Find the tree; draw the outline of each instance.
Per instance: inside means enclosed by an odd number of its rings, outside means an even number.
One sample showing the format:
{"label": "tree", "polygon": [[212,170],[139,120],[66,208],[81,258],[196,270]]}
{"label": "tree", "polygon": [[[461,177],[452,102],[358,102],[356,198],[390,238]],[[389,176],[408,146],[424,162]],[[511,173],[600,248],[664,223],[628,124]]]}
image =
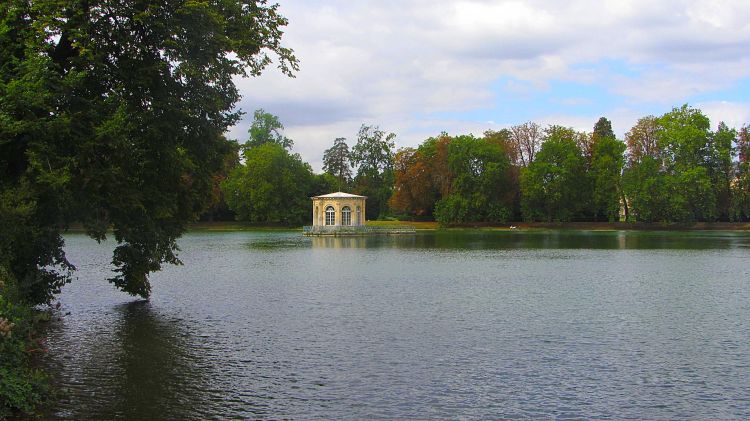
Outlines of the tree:
{"label": "tree", "polygon": [[74,221],[81,222],[90,236],[103,241],[110,227],[118,244],[112,259],[117,274],[109,280],[125,292],[147,297],[150,292],[149,273],[160,269],[162,263],[178,263],[176,241],[191,220],[204,209],[211,195],[211,176],[222,168],[224,158],[231,147],[222,134],[239,119],[240,113],[232,110],[240,97],[232,77],[260,74],[276,55],[281,72],[290,75],[298,68],[293,52],[281,45],[282,29],[288,21],[278,13],[278,6],[259,2],[186,2],[177,0],[114,2],[60,0],[52,3],[10,0],[0,3],[0,222],[0,264],[7,267],[18,281],[22,298],[31,303],[46,303],[68,279],[65,269],[72,269],[65,256],[61,231]]}
{"label": "tree", "polygon": [[291,154],[281,145],[274,142],[270,142],[248,149],[244,153],[245,163],[234,169],[221,186],[229,206],[236,214],[238,220],[259,223],[277,223],[287,225],[300,225],[309,219],[309,196],[313,195],[316,181],[309,164],[303,162],[298,154]]}
{"label": "tree", "polygon": [[293,141],[282,134],[284,127],[277,116],[271,114],[266,112],[262,109],[259,109],[254,112],[254,119],[248,132],[249,138],[242,148],[246,149],[256,147],[268,143],[275,143],[280,145],[289,151],[293,145]]}
{"label": "tree", "polygon": [[585,161],[583,155],[576,142],[577,134],[573,129],[557,126],[551,126],[546,130],[547,136],[534,161],[521,172],[521,204],[523,216],[525,220],[569,221],[579,216],[581,211],[589,200],[590,188],[585,172]]}
{"label": "tree", "polygon": [[690,107],[686,104],[665,114],[658,119],[660,129],[657,133],[657,143],[661,151],[663,164],[667,173],[671,176],[675,189],[673,197],[683,199],[673,207],[673,218],[679,222],[710,221],[716,219],[716,193],[713,191],[709,169],[709,159],[713,154],[711,142],[710,121],[700,110]]}
{"label": "tree", "polygon": [[611,121],[604,117],[601,117],[595,124],[592,135],[594,139],[594,143],[600,139],[609,138],[616,138],[616,137],[612,129]]}
{"label": "tree", "polygon": [[[712,182],[712,161],[719,162],[720,153],[716,150],[710,130],[710,121],[700,110],[684,105],[658,118],[649,117],[639,120],[630,133],[631,159],[624,175],[624,188],[631,204],[631,210],[637,220],[649,222],[657,221],[690,223],[696,221],[714,221],[717,216],[715,183]],[[719,141],[726,146],[724,139]]]}
{"label": "tree", "polygon": [[391,209],[397,212],[407,214],[413,217],[424,217],[432,214],[437,199],[438,193],[433,183],[433,168],[432,163],[424,153],[421,149],[407,148],[402,148],[397,151],[394,158],[394,185],[393,194],[388,202]]}
{"label": "tree", "polygon": [[336,138],[334,142],[333,146],[324,152],[323,161],[323,170],[336,178],[336,182],[335,187],[337,191],[341,191],[346,190],[352,181],[351,160],[351,154],[345,138]]}
{"label": "tree", "polygon": [[639,162],[642,158],[647,156],[656,158],[661,154],[657,142],[657,133],[659,129],[658,123],[656,117],[652,116],[640,118],[637,122],[625,135],[630,162]]}
{"label": "tree", "polygon": [[744,126],[738,131],[737,142],[738,161],[735,172],[735,177],[732,183],[731,192],[730,219],[736,221],[746,221],[750,220],[750,127]]}
{"label": "tree", "polygon": [[737,131],[728,127],[724,122],[720,122],[717,129],[709,139],[708,170],[716,197],[716,208],[717,218],[721,220],[726,221],[730,219],[731,197],[731,183],[735,176],[735,169],[733,163],[735,152],[733,145],[737,140]]}
{"label": "tree", "polygon": [[385,215],[388,209],[387,202],[392,193],[393,175],[394,139],[396,135],[392,133],[387,134],[376,126],[367,126],[363,124],[359,130],[357,142],[353,148],[351,155],[351,162],[357,169],[357,174],[354,181],[356,193],[368,196],[366,214],[375,218]]}
{"label": "tree", "polygon": [[541,127],[537,123],[531,122],[521,124],[511,127],[509,140],[516,152],[516,156],[518,160],[516,163],[524,167],[528,166],[534,161],[536,154],[540,147],[543,141],[544,133]]}
{"label": "tree", "polygon": [[449,145],[448,161],[453,179],[451,185],[450,193],[442,197],[435,205],[435,218],[442,223],[457,223],[481,221],[496,222],[506,222],[512,217],[514,202],[516,195],[516,187],[508,151],[509,145],[502,137],[490,133],[488,137],[478,139],[470,135],[453,137]]}
{"label": "tree", "polygon": [[618,221],[621,201],[625,206],[621,180],[621,176],[624,164],[624,152],[627,146],[621,141],[616,139],[613,134],[597,135],[596,128],[593,137],[597,139],[594,145],[590,173],[593,183],[593,215],[596,220],[600,215],[610,221]]}
{"label": "tree", "polygon": [[234,214],[229,208],[227,204],[221,187],[221,183],[226,180],[230,172],[240,164],[239,156],[240,146],[236,140],[228,140],[231,148],[225,155],[222,168],[211,176],[211,196],[209,204],[206,210],[199,218],[202,221],[234,221]]}

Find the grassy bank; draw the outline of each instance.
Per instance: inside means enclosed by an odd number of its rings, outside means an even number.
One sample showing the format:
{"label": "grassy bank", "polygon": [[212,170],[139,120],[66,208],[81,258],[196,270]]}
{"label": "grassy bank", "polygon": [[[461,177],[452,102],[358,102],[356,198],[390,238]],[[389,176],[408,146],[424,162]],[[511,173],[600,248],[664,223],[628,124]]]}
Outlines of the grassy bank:
{"label": "grassy bank", "polygon": [[[715,222],[711,223],[702,222],[691,224],[605,222],[555,222],[551,223],[541,222],[512,222],[503,224],[480,222],[471,223],[453,224],[442,226],[436,221],[399,221],[395,220],[381,221],[366,221],[367,226],[412,226],[419,230],[428,230],[462,228],[471,228],[493,230],[508,230],[512,227],[521,230],[548,229],[577,230],[604,231],[627,230],[652,231],[684,231],[689,230],[722,231],[750,231],[750,223]],[[291,227],[279,225],[255,224],[236,222],[203,222],[190,225],[189,231],[219,232],[226,231],[284,231],[300,229],[302,227]]]}

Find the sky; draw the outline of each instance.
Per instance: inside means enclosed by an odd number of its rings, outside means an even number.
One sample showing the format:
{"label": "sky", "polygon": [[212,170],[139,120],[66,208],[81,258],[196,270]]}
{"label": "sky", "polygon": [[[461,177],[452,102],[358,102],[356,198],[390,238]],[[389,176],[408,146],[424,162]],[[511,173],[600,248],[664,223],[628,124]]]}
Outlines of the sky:
{"label": "sky", "polygon": [[383,131],[396,133],[396,147],[414,146],[439,133],[481,135],[487,130],[497,130],[530,121],[545,125],[558,124],[589,132],[601,115],[611,120],[615,133],[621,138],[641,116],[663,114],[685,103],[703,110],[715,127],[720,120],[735,128],[750,122],[750,3],[746,0],[591,0],[461,1],[415,0],[341,1],[279,0],[279,12],[290,21],[284,31],[283,44],[294,50],[301,67],[295,78],[289,78],[271,66],[260,77],[235,80],[243,97],[238,106],[247,114],[228,134],[244,142],[255,109],[261,108],[279,117],[285,127],[284,134],[295,141],[294,150],[320,172],[323,153],[337,137],[345,137],[351,147],[362,124],[379,126]]}

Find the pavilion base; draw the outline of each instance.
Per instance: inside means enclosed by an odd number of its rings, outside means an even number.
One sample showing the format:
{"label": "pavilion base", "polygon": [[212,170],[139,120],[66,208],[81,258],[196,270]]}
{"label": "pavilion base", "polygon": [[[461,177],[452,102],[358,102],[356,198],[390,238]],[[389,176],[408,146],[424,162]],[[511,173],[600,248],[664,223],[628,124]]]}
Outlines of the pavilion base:
{"label": "pavilion base", "polygon": [[350,236],[373,235],[391,235],[416,234],[416,229],[411,226],[364,226],[303,226],[303,236]]}

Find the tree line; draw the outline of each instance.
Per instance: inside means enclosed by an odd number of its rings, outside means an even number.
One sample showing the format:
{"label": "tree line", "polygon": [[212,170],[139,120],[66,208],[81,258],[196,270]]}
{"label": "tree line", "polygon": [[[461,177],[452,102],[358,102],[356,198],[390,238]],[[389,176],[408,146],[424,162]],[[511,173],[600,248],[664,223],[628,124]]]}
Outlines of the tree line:
{"label": "tree line", "polygon": [[394,134],[385,132],[374,126],[362,125],[353,148],[349,147],[345,138],[336,138],[323,155],[323,174],[317,174],[296,154],[289,154],[291,141],[268,135],[260,127],[269,119],[277,132],[283,128],[277,118],[259,110],[250,131],[250,138],[241,149],[244,161],[236,160],[235,166],[221,185],[228,205],[240,220],[268,223],[302,224],[309,222],[309,196],[336,190],[344,190],[368,196],[367,215],[372,218],[397,217],[403,219],[435,220],[445,224],[482,222],[501,223],[520,220],[554,222],[579,221],[612,221],[689,223],[701,221],[750,221],[750,138],[747,125],[737,130],[722,123],[712,132],[709,119],[699,109],[684,105],[660,116],[642,117],[626,134],[624,140],[616,138],[609,119],[601,117],[589,133],[558,125],[542,126],[532,121],[497,131],[486,131],[483,136],[442,134],[427,139],[418,146],[394,149]]}

